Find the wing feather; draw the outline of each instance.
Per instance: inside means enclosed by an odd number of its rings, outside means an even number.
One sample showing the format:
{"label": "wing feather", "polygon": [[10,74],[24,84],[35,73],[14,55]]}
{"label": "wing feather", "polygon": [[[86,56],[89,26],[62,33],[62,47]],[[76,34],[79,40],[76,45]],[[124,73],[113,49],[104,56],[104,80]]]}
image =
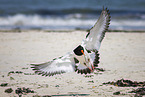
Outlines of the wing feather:
{"label": "wing feather", "polygon": [[90,32],[86,35],[86,39],[84,41],[83,39],[82,45],[84,45],[87,50],[95,50],[93,49],[99,50],[101,43],[105,35],[105,33],[108,29],[110,23],[111,17],[108,9],[106,8],[105,10],[103,9],[100,16],[98,20],[95,24],[90,30]]}
{"label": "wing feather", "polygon": [[62,57],[57,58],[52,61],[44,63],[38,64],[30,64],[34,66],[30,67],[33,68],[33,69],[35,72],[36,73],[43,76],[51,76],[57,74],[69,72],[73,72],[75,69],[75,63],[73,57],[73,55],[72,54],[68,54]]}

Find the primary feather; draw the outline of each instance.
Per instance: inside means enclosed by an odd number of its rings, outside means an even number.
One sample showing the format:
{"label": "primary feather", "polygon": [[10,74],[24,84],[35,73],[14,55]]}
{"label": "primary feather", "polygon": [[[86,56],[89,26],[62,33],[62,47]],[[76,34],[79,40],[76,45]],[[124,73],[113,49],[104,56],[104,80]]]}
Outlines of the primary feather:
{"label": "primary feather", "polygon": [[31,67],[35,72],[36,73],[41,74],[47,76],[49,76],[62,73],[70,72],[74,72],[75,68],[75,63],[73,57],[74,56],[70,53],[62,57],[57,58],[49,62],[47,62],[39,64],[34,63],[30,65],[33,65],[33,67]]}
{"label": "primary feather", "polygon": [[105,35],[105,33],[108,29],[110,23],[111,17],[108,9],[106,7],[105,11],[104,8],[101,14],[101,15],[98,20],[95,24],[90,30],[91,31],[87,34],[86,39],[82,42],[82,46],[83,44],[87,50],[95,50],[93,49],[99,50],[101,43]]}

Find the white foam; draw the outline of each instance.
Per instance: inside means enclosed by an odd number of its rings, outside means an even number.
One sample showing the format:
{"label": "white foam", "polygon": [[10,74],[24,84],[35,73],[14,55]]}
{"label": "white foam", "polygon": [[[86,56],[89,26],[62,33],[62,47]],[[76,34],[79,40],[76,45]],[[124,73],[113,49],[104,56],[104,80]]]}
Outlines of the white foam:
{"label": "white foam", "polygon": [[122,29],[120,30],[124,29],[128,29],[126,28],[133,29],[145,29],[145,20],[137,20],[129,19],[131,20],[122,19],[120,20],[113,20],[111,21],[111,25],[110,26],[117,29]]}
{"label": "white foam", "polygon": [[[43,27],[48,27],[48,28],[50,27],[55,28],[59,27],[59,28],[63,27],[65,28],[70,27],[74,28],[79,27],[86,28],[86,29],[90,28],[95,24],[96,20],[97,19],[88,18],[84,18],[83,15],[79,14],[73,14],[67,15],[63,17],[55,16],[46,16],[34,15],[30,15],[16,14],[16,15],[4,17],[0,17],[0,22],[1,20],[0,25],[1,27],[6,26],[4,27],[9,26],[20,26],[20,27],[24,26]],[[145,27],[145,20],[143,19],[138,20],[130,19],[126,20],[128,19],[112,19],[111,22],[110,28],[120,29],[124,29],[126,27],[133,27],[131,28],[137,27],[135,28],[139,27],[143,27],[141,28]]]}
{"label": "white foam", "polygon": [[[71,17],[71,16],[66,17],[68,18],[54,17],[43,17],[39,15],[29,15],[17,14],[17,15],[5,17],[0,17],[0,25],[21,25],[19,26],[24,25],[29,25],[40,26],[38,25],[45,26],[49,25],[53,26],[57,26],[61,25],[59,26],[63,25],[61,26],[70,25],[74,26],[81,25],[93,25],[91,24],[95,22],[92,20],[83,20]],[[80,17],[78,14],[76,17]]]}

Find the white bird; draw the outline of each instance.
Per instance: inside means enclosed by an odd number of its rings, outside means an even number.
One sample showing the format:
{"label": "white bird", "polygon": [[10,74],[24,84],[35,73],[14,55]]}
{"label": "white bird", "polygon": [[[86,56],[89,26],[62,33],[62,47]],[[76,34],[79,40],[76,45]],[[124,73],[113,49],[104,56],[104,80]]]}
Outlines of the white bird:
{"label": "white bird", "polygon": [[95,24],[90,30],[86,37],[79,46],[75,48],[72,52],[69,53],[64,56],[57,58],[56,58],[51,61],[39,64],[30,64],[34,66],[32,67],[35,72],[35,73],[42,74],[42,76],[52,76],[52,75],[64,73],[69,72],[75,72],[83,74],[85,74],[93,72],[96,67],[98,67],[99,60],[99,56],[98,52],[102,41],[105,35],[105,33],[108,29],[110,23],[111,17],[108,9],[106,8],[105,10],[104,7],[99,18]]}

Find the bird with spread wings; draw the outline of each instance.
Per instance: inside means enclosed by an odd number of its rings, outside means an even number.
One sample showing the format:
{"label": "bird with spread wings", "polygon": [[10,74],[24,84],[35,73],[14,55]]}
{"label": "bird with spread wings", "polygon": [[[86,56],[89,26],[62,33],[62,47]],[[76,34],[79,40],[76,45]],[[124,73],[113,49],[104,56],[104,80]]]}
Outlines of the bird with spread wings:
{"label": "bird with spread wings", "polygon": [[83,74],[85,74],[93,72],[96,67],[98,67],[99,61],[99,54],[98,52],[102,41],[109,26],[111,18],[109,11],[107,8],[105,10],[104,7],[99,18],[95,24],[90,30],[86,36],[86,37],[79,46],[76,47],[72,52],[68,53],[64,56],[57,58],[56,58],[51,61],[39,64],[31,64],[33,69],[35,72],[36,73],[40,74],[43,76],[51,76],[57,74],[65,73],[70,72],[75,72]]}

